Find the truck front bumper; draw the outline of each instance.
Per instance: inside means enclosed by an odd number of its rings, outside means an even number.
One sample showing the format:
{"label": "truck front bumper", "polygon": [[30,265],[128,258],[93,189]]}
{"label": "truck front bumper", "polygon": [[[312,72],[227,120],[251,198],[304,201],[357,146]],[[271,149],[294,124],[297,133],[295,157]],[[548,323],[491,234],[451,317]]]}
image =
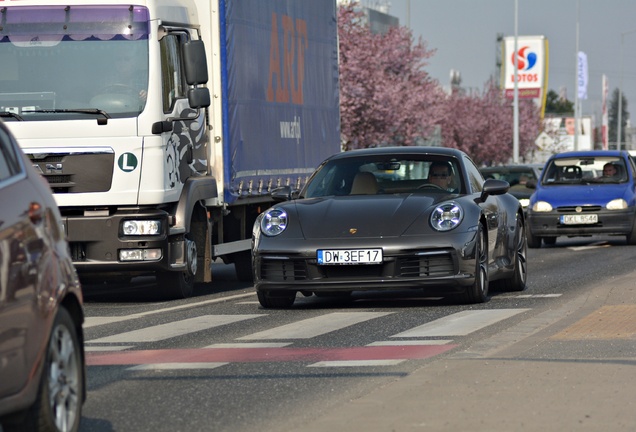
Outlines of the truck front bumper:
{"label": "truck front bumper", "polygon": [[[183,235],[169,235],[170,218],[168,212],[152,209],[145,211],[120,211],[105,215],[64,216],[64,224],[75,267],[79,273],[104,272],[145,272],[186,270],[185,247],[185,239]],[[162,226],[157,235],[126,235],[122,227],[125,221],[148,221],[146,220],[159,221]]]}

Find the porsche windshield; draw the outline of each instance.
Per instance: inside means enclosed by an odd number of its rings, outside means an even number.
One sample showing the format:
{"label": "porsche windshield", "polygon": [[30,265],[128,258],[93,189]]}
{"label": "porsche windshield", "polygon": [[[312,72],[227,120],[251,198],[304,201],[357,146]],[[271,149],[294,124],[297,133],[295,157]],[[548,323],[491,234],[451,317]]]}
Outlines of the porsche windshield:
{"label": "porsche windshield", "polygon": [[554,159],[547,164],[542,180],[542,185],[578,184],[601,183],[622,183],[628,180],[628,173],[624,159],[617,157],[611,157],[607,156],[599,157],[586,157],[559,158]]}
{"label": "porsche windshield", "polygon": [[145,95],[148,85],[148,53],[149,13],[147,8],[138,6],[111,5],[107,6],[3,6],[3,21],[0,34],[0,112],[9,113],[1,116],[6,120],[17,121],[85,118],[91,116],[129,117],[138,115],[145,106]]}
{"label": "porsche windshield", "polygon": [[336,195],[358,195],[404,193],[461,193],[462,187],[461,171],[456,160],[451,158],[434,157],[411,159],[384,157],[377,158],[365,157],[332,160],[323,165],[309,181],[302,195],[308,198]]}

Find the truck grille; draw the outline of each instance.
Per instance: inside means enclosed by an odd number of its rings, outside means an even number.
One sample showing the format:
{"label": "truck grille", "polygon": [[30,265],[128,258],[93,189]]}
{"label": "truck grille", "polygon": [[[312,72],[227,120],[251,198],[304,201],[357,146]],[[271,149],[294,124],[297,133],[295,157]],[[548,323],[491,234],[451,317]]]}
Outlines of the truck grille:
{"label": "truck grille", "polygon": [[100,153],[32,154],[28,155],[37,171],[47,180],[53,192],[58,194],[96,192],[105,192],[111,189],[115,154],[111,150]]}

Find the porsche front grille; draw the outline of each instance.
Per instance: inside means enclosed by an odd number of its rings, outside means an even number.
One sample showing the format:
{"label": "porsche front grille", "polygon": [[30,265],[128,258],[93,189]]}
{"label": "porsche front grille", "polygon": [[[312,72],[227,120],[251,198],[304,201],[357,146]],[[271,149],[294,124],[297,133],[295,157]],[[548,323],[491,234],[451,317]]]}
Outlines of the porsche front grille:
{"label": "porsche front grille", "polygon": [[399,259],[399,269],[401,277],[437,277],[451,275],[456,273],[455,266],[451,255],[447,253],[440,254],[421,256],[416,256]]}
{"label": "porsche front grille", "polygon": [[378,265],[357,265],[323,266],[319,265],[313,260],[293,259],[289,260],[275,259],[260,259],[260,276],[262,280],[272,282],[317,281],[321,279],[357,279],[390,277],[399,278],[418,278],[450,276],[456,274],[458,270],[452,254],[448,252],[443,252],[432,254],[400,257],[395,260],[390,260]]}
{"label": "porsche front grille", "polygon": [[261,278],[264,280],[281,282],[298,281],[307,280],[307,269],[304,261],[282,260],[272,260],[264,259],[260,268],[261,274]]}

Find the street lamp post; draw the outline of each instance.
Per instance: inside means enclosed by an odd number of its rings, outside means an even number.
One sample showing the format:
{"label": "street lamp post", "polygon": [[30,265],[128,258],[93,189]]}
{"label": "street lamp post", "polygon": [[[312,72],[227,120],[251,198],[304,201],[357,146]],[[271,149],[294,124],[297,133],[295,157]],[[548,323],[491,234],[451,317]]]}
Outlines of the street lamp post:
{"label": "street lamp post", "polygon": [[518,0],[515,0],[514,19],[514,38],[513,57],[514,61],[513,65],[514,73],[513,113],[513,163],[517,164],[519,161],[519,103],[518,80],[518,66],[519,62],[517,50],[518,50]]}
{"label": "street lamp post", "polygon": [[634,29],[629,31],[621,33],[620,63],[620,75],[619,84],[618,105],[617,128],[617,149],[621,151],[622,133],[621,129],[622,127],[622,96],[623,74],[623,56],[624,36],[631,33],[635,33],[636,29]]}

